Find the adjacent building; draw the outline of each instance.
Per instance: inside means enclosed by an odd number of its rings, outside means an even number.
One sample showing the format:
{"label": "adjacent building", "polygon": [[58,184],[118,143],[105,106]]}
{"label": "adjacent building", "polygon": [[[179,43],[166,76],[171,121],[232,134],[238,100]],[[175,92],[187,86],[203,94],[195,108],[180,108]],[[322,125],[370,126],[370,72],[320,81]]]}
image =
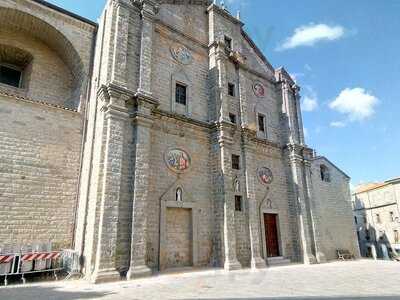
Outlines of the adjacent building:
{"label": "adjacent building", "polygon": [[349,198],[349,178],[325,158],[317,157],[305,143],[300,105],[300,89],[284,68],[274,68],[245,31],[241,20],[233,16],[223,7],[204,0],[133,0],[109,0],[97,24],[43,1],[35,0],[0,0],[0,226],[0,249],[12,249],[35,242],[51,242],[54,249],[74,248],[82,258],[82,273],[93,282],[145,276],[170,268],[211,266],[234,270],[244,267],[261,268],[280,262],[318,263],[336,258],[335,249],[357,250]]}
{"label": "adjacent building", "polygon": [[400,203],[400,178],[396,178],[382,183],[374,183],[361,185],[356,188],[352,197],[354,218],[356,225],[361,254],[366,257],[389,259],[392,252],[400,253],[400,211],[399,207]]}

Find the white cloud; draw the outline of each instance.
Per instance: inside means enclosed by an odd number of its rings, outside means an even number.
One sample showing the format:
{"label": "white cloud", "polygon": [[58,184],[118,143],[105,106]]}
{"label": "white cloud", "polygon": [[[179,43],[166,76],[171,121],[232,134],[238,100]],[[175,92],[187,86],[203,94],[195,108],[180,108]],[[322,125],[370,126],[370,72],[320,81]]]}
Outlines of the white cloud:
{"label": "white cloud", "polygon": [[301,26],[295,29],[293,35],[285,40],[276,50],[283,50],[295,48],[301,46],[312,46],[318,42],[323,41],[331,41],[336,40],[342,37],[345,33],[345,29],[341,26],[331,26],[324,24],[312,24]]}
{"label": "white cloud", "polygon": [[331,122],[330,125],[332,127],[338,128],[342,128],[346,127],[347,123],[346,125],[346,122],[340,121],[333,121],[335,122]]}
{"label": "white cloud", "polygon": [[370,117],[375,113],[375,107],[379,102],[378,98],[367,92],[362,88],[357,87],[352,89],[348,88],[342,90],[337,98],[329,104],[330,108],[339,112],[343,114],[347,115],[350,121],[361,121]]}
{"label": "white cloud", "polygon": [[317,109],[318,107],[318,102],[316,98],[308,96],[305,96],[302,102],[302,110],[307,112],[311,112]]}
{"label": "white cloud", "polygon": [[301,104],[302,111],[309,112],[311,112],[317,109],[319,105],[317,95],[311,86],[305,86],[305,88],[306,92]]}

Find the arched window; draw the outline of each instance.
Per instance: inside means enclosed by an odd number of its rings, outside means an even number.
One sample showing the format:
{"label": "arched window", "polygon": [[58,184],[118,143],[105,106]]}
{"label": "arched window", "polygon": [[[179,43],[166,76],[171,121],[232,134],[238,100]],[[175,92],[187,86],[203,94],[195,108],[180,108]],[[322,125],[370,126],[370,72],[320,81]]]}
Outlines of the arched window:
{"label": "arched window", "polygon": [[320,168],[321,180],[325,182],[330,182],[330,173],[328,167],[324,166],[326,165],[321,165]]}

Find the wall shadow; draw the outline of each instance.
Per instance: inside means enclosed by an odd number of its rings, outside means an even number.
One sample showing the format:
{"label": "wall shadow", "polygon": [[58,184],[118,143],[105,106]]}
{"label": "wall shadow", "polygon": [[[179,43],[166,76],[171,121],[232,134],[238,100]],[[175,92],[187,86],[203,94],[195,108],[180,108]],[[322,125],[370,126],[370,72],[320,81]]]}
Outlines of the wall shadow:
{"label": "wall shadow", "polygon": [[192,298],[182,299],[185,300],[195,300],[193,299],[200,300],[399,300],[400,296],[377,296],[373,295],[371,296],[359,296],[361,297],[353,296],[348,297],[346,296],[335,296],[329,297],[331,296],[323,297],[316,296],[314,297],[260,297],[252,298],[254,297],[248,298]]}
{"label": "wall shadow", "polygon": [[16,287],[4,287],[0,288],[0,299],[9,300],[72,300],[95,299],[100,299],[106,296],[111,295],[115,293],[92,291],[89,288],[86,290],[74,292],[75,291],[64,291],[59,289],[62,287],[52,286],[54,287],[31,286],[27,287],[21,286]]}

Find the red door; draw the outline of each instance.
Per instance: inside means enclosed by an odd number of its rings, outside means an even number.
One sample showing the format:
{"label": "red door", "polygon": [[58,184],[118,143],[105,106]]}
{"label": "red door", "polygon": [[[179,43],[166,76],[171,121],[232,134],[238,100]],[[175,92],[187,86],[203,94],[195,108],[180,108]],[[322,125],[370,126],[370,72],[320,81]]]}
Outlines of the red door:
{"label": "red door", "polygon": [[278,233],[277,222],[277,215],[275,214],[264,214],[265,234],[266,240],[266,244],[267,256],[270,257],[275,257],[280,256],[279,249]]}

